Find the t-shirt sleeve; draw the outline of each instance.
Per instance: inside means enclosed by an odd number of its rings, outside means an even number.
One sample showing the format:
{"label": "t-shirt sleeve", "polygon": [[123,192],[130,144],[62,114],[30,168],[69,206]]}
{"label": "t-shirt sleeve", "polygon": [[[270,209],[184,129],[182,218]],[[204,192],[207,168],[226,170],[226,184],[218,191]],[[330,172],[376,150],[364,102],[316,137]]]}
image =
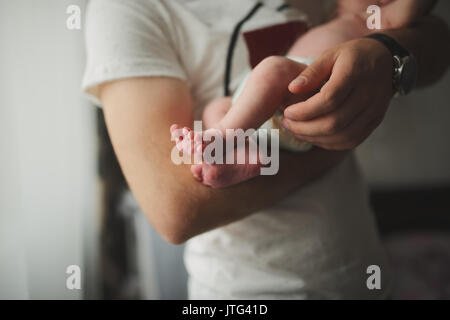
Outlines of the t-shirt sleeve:
{"label": "t-shirt sleeve", "polygon": [[93,102],[100,105],[98,88],[100,84],[114,80],[133,77],[158,76],[173,77],[186,80],[186,75],[174,47],[173,39],[167,19],[168,15],[162,3],[157,0],[91,0],[87,9],[85,33],[86,50],[87,60],[82,85],[82,89]]}

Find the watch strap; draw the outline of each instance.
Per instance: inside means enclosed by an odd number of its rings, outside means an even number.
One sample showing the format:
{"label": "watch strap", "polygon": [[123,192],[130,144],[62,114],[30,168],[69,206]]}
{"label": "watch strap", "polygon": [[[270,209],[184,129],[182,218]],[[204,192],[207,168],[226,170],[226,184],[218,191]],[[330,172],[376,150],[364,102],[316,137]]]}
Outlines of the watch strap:
{"label": "watch strap", "polygon": [[409,51],[404,48],[395,40],[389,36],[379,33],[374,33],[376,34],[371,34],[366,36],[366,38],[370,38],[378,41],[385,45],[386,48],[391,52],[392,56],[398,56],[402,58],[411,55]]}

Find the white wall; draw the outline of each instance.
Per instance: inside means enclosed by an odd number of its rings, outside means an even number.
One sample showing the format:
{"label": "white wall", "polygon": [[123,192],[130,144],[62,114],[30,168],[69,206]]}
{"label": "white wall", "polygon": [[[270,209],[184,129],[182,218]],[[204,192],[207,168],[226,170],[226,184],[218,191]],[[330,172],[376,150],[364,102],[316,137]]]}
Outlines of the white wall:
{"label": "white wall", "polygon": [[[0,210],[0,298],[39,298],[76,299],[82,297],[82,291],[71,291],[66,289],[66,266],[76,264],[82,267],[83,277],[86,269],[83,259],[85,240],[92,241],[95,236],[98,197],[95,162],[96,140],[94,109],[85,102],[80,93],[80,80],[84,64],[83,36],[82,31],[69,31],[66,27],[66,7],[71,4],[77,4],[84,8],[85,1],[37,0],[0,1]],[[90,246],[95,249],[95,242]]]}

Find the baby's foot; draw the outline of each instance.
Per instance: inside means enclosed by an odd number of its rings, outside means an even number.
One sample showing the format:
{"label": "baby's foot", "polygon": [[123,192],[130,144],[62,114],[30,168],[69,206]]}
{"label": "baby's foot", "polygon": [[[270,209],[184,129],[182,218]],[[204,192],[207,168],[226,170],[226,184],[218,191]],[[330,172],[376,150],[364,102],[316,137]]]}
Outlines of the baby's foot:
{"label": "baby's foot", "polygon": [[[233,151],[235,154],[235,160],[243,151],[246,155],[246,159],[245,164],[210,164],[205,161],[200,164],[195,164],[191,166],[191,171],[195,179],[196,179],[204,184],[213,188],[224,188],[246,181],[259,175],[262,165],[258,162],[255,164],[251,164],[249,160],[250,158],[248,148],[238,148]],[[258,159],[256,157],[252,159]]]}
{"label": "baby's foot", "polygon": [[259,175],[261,166],[258,164],[225,164],[221,165],[213,164],[204,163],[200,164],[191,165],[191,171],[195,179],[212,188],[225,188],[251,179]]}
{"label": "baby's foot", "polygon": [[182,128],[175,124],[170,127],[172,139],[176,141],[176,146],[178,150],[189,155],[195,154],[198,155],[202,155],[205,147],[212,141],[217,137],[223,138],[223,134],[219,129],[213,128],[200,132],[195,132],[191,129],[187,127]]}
{"label": "baby's foot", "polygon": [[177,149],[188,155],[192,155],[196,152],[202,152],[204,148],[202,138],[202,132],[198,133],[187,127],[182,128],[175,124],[170,127],[171,136],[174,141],[175,139]]}
{"label": "baby's foot", "polygon": [[[234,185],[260,175],[260,170],[262,165],[258,162],[258,156],[255,154],[250,155],[248,145],[246,145],[237,148],[232,151],[235,159],[245,156],[245,164],[220,164],[208,163],[208,161],[203,161],[199,164],[195,164],[191,166],[191,171],[195,179],[212,188],[222,188]],[[174,123],[170,129],[173,141],[175,140],[177,149],[189,155],[195,154],[199,154],[201,159],[203,159],[203,151],[210,141],[204,142],[202,136],[209,136],[218,137],[218,135],[223,136],[219,129],[209,129],[203,132],[195,132],[187,127],[182,128]],[[251,164],[250,158],[254,161]],[[227,159],[226,154],[223,159]]]}

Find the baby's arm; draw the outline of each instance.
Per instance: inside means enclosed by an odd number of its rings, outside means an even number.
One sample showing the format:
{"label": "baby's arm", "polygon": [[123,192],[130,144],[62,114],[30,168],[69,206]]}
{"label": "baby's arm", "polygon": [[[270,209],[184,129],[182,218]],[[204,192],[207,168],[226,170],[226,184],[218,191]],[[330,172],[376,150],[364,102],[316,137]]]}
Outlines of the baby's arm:
{"label": "baby's arm", "polygon": [[410,25],[415,22],[421,17],[426,16],[433,8],[437,2],[437,0],[385,0],[382,2],[387,3],[382,7],[381,14],[381,24],[382,29],[395,29],[405,27]]}
{"label": "baby's arm", "polygon": [[332,48],[342,43],[365,35],[369,33],[364,19],[360,14],[352,13],[345,13],[327,23],[316,27],[310,30],[296,41],[289,51],[287,55],[299,57],[313,57],[319,55],[328,49]]}
{"label": "baby's arm", "polygon": [[383,29],[392,28],[398,28],[407,26],[414,22],[419,18],[428,14],[437,2],[437,0],[338,0],[335,12],[335,15],[338,16],[349,13],[355,13],[357,14],[366,13],[367,9],[370,5],[377,5],[381,7],[382,13],[382,19],[385,23],[382,27]]}
{"label": "baby's arm", "polygon": [[405,27],[415,22],[420,18],[428,14],[438,1],[436,0],[338,0],[336,10],[336,16],[341,16],[349,13],[358,14],[362,16],[365,21],[373,13],[367,13],[367,8],[371,5],[377,5],[381,7],[381,29],[395,29]]}

